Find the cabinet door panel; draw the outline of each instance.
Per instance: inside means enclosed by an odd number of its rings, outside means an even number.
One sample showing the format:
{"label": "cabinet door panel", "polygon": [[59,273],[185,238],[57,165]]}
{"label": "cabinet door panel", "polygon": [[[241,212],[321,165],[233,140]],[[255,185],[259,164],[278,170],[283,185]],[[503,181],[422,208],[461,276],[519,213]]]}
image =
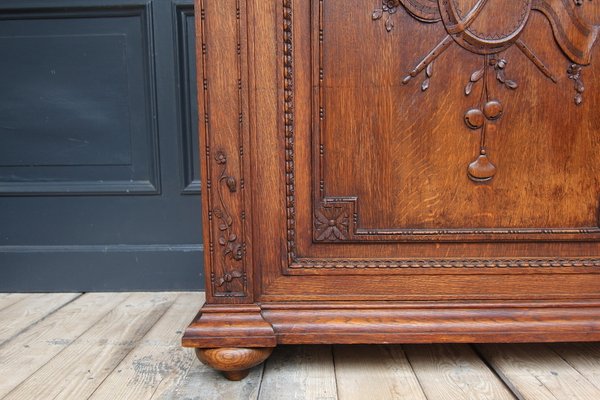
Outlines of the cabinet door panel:
{"label": "cabinet door panel", "polygon": [[[600,103],[600,81],[593,59],[598,28],[592,24],[600,9],[596,3],[579,6],[569,1],[476,2],[472,1],[385,1],[379,9],[358,0],[283,1],[278,10],[280,62],[278,112],[281,122],[278,156],[285,169],[279,180],[286,197],[278,200],[286,210],[264,203],[271,211],[285,212],[286,260],[264,278],[270,284],[277,275],[315,275],[313,286],[324,276],[389,274],[414,275],[496,274],[513,273],[535,274],[598,272],[600,165],[600,117],[593,111]],[[277,159],[261,160],[264,174]],[[552,291],[552,281],[544,283],[546,292]]]}

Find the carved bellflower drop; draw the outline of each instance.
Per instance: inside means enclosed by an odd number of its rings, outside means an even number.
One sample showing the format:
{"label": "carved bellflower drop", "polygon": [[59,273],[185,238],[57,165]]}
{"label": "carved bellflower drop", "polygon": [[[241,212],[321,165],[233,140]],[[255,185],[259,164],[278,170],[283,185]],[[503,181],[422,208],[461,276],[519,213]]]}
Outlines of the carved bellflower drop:
{"label": "carved bellflower drop", "polygon": [[385,22],[385,27],[388,32],[392,31],[394,24],[391,15],[397,12],[398,8],[400,5],[400,0],[382,0],[382,8],[374,10],[372,14],[373,20],[377,20],[382,18],[385,13],[389,14]]}
{"label": "carved bellflower drop", "polygon": [[568,69],[567,72],[569,79],[573,80],[576,93],[574,100],[576,105],[581,105],[583,101],[583,94],[585,89],[582,77],[582,66],[577,64],[571,64]]}

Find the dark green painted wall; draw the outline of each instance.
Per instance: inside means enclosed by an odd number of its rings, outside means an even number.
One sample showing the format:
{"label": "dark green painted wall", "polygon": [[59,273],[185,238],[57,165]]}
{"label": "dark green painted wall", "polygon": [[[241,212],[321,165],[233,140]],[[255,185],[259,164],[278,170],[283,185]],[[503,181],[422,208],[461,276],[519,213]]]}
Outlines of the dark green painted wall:
{"label": "dark green painted wall", "polygon": [[196,109],[193,9],[191,1],[151,0],[5,0],[0,3],[0,291],[62,291],[202,289],[203,279]]}

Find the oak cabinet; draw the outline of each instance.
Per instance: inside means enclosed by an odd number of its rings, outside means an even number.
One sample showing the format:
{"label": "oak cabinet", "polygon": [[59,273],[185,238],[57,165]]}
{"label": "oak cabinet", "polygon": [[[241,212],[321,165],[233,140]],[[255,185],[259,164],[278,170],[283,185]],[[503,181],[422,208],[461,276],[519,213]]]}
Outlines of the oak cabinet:
{"label": "oak cabinet", "polygon": [[239,380],[244,370],[265,359],[276,344],[307,343],[379,343],[573,341],[600,340],[600,73],[596,43],[600,21],[600,2],[569,0],[223,0],[196,0],[197,48],[207,285],[207,302],[184,335],[183,345],[197,348],[199,358]]}

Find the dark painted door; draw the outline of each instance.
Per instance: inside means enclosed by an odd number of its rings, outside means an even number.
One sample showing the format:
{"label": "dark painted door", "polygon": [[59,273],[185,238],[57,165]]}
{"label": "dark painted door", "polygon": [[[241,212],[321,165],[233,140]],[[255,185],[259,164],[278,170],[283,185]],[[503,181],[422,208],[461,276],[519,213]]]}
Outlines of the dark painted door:
{"label": "dark painted door", "polygon": [[58,291],[198,289],[202,287],[202,256],[198,162],[197,157],[193,9],[191,0],[7,0],[0,2],[0,291]]}

